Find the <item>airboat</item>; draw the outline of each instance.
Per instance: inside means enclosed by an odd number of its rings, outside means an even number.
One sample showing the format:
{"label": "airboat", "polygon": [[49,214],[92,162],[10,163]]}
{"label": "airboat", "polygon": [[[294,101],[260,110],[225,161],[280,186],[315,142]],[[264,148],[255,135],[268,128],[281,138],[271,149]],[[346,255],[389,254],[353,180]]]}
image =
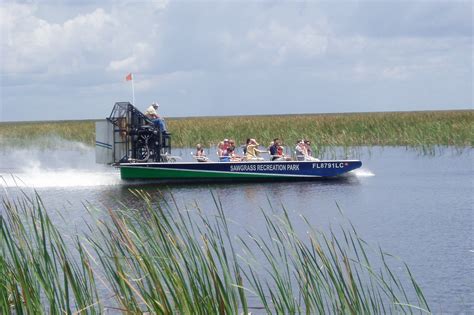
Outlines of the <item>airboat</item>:
{"label": "airboat", "polygon": [[182,182],[241,181],[272,181],[295,180],[308,180],[338,177],[362,166],[360,160],[271,161],[205,162],[194,161],[190,162],[182,162],[179,158],[171,154],[171,141],[172,135],[167,129],[164,121],[157,122],[147,117],[129,102],[117,102],[114,106],[110,116],[104,120],[96,122],[96,145],[95,150],[97,163],[112,165],[120,169],[120,175],[123,180],[152,180],[177,183]]}

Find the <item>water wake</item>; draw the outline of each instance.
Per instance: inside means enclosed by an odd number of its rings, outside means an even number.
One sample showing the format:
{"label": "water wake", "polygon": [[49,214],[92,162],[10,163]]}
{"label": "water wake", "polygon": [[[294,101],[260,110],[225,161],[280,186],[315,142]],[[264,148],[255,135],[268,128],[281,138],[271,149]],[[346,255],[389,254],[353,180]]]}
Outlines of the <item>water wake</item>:
{"label": "water wake", "polygon": [[376,175],[368,169],[357,169],[352,172],[352,173],[356,175],[358,177],[371,177]]}
{"label": "water wake", "polygon": [[107,166],[95,164],[94,150],[91,148],[84,148],[76,145],[74,149],[64,148],[61,150],[42,150],[41,148],[33,147],[19,149],[17,148],[3,148],[0,151],[0,157],[3,165],[0,168],[0,187],[41,188],[68,187],[84,187],[107,186],[120,184],[121,180],[117,170]]}
{"label": "water wake", "polygon": [[48,170],[34,170],[34,169],[27,172],[14,173],[8,174],[0,173],[0,186],[5,187],[51,188],[56,187],[80,187],[103,186],[117,185],[121,182],[120,177],[118,172],[93,170],[70,169]]}

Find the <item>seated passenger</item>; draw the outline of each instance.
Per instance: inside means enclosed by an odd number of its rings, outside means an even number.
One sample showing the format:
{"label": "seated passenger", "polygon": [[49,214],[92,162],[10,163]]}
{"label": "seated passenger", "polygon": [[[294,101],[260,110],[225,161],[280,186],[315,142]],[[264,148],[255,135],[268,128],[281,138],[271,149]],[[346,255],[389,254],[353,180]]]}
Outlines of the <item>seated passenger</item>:
{"label": "seated passenger", "polygon": [[242,161],[242,157],[236,154],[234,149],[233,147],[229,147],[227,150],[228,155],[231,162],[237,162]]}
{"label": "seated passenger", "polygon": [[318,161],[320,160],[314,157],[313,156],[313,152],[311,146],[311,142],[308,140],[304,140],[304,142],[306,149],[307,154],[305,158],[306,161]]}
{"label": "seated passenger", "polygon": [[271,153],[271,149],[273,145],[274,146],[275,141],[271,141],[268,147],[267,146],[267,151]]}
{"label": "seated passenger", "polygon": [[305,157],[307,156],[306,146],[305,148],[304,142],[302,139],[300,142],[299,140],[295,148],[296,157],[297,161],[305,161]]}
{"label": "seated passenger", "polygon": [[290,161],[291,159],[291,157],[284,154],[284,149],[281,142],[277,137],[273,142],[274,143],[272,147],[270,148],[271,160],[274,161]]}
{"label": "seated passenger", "polygon": [[279,158],[278,153],[278,138],[275,138],[271,143],[269,148],[270,156],[271,161],[274,161],[278,159]]}
{"label": "seated passenger", "polygon": [[202,148],[201,144],[197,144],[196,149],[196,151],[194,157],[198,162],[207,162],[208,160],[208,158],[207,158],[203,148]]}
{"label": "seated passenger", "polygon": [[236,147],[235,145],[235,141],[231,139],[229,139],[228,143],[228,147],[233,149],[235,152]]}
{"label": "seated passenger", "polygon": [[306,140],[300,140],[295,148],[297,160],[300,161],[318,161],[320,160],[311,156],[312,152],[310,146],[310,142]]}
{"label": "seated passenger", "polygon": [[218,145],[218,149],[217,153],[220,162],[229,162],[230,160],[227,150],[225,146],[224,142],[220,142]]}
{"label": "seated passenger", "polygon": [[228,149],[229,145],[229,141],[227,138],[223,140],[224,148],[226,151]]}
{"label": "seated passenger", "polygon": [[251,138],[247,139],[246,151],[245,156],[245,160],[263,160],[263,158],[258,156],[261,153],[267,153],[267,151],[260,150],[257,148],[259,145],[256,141],[255,139],[249,139]]}
{"label": "seated passenger", "polygon": [[272,142],[270,147],[269,148],[270,155],[271,157],[271,161],[282,160],[283,154],[283,149],[280,144],[280,140],[277,138],[275,138]]}

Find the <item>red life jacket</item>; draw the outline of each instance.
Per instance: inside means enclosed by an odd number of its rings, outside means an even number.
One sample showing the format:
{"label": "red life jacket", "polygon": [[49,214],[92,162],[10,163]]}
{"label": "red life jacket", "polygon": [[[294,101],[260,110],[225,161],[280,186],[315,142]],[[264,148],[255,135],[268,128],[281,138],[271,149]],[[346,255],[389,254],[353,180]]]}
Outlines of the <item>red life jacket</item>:
{"label": "red life jacket", "polygon": [[278,155],[282,156],[283,154],[283,148],[280,146],[278,146],[277,149],[277,155]]}

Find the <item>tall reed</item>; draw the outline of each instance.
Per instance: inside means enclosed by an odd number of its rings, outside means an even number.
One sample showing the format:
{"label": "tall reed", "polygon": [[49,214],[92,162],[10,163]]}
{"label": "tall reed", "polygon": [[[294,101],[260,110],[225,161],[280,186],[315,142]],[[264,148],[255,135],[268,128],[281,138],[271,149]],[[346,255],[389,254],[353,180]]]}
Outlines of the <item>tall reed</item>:
{"label": "tall reed", "polygon": [[63,146],[65,141],[78,142],[92,147],[95,143],[95,121],[50,121],[48,122],[18,122],[0,123],[0,145],[21,147],[34,145],[46,148],[57,148]]}
{"label": "tall reed", "polygon": [[[247,138],[255,138],[266,147],[275,137],[281,138],[288,145],[293,145],[298,139],[305,138],[312,140],[317,147],[340,146],[344,147],[353,146],[434,146],[438,145],[451,146],[474,146],[474,110],[458,111],[395,112],[379,113],[323,114],[264,116],[247,116],[171,118],[167,119],[168,129],[173,133],[173,145],[177,147],[192,147],[199,143],[210,148],[225,138],[232,138],[242,145]],[[78,141],[92,146],[95,142],[94,121],[68,121],[70,122],[24,123],[0,123],[0,144],[22,146],[39,142],[45,146],[55,146],[55,137],[72,141]]]}
{"label": "tall reed", "polygon": [[391,268],[390,256],[381,250],[373,252],[351,225],[341,225],[338,232],[323,233],[315,229],[304,218],[308,231],[307,236],[299,235],[287,210],[260,211],[265,223],[265,233],[248,232],[243,235],[235,235],[219,198],[212,194],[217,209],[209,216],[196,205],[195,209],[181,209],[175,204],[158,203],[146,192],[134,191],[141,205],[136,209],[125,207],[103,213],[80,235],[75,235],[73,245],[67,246],[61,234],[45,210],[39,197],[30,198],[26,196],[14,201],[4,197],[0,221],[0,310],[2,314],[73,313],[102,313],[108,309],[125,313],[188,314],[246,314],[250,312],[274,314],[352,313],[409,313],[430,312],[429,305],[407,266],[405,275],[409,281],[403,282]]}
{"label": "tall reed", "polygon": [[197,142],[206,145],[214,145],[225,138],[234,138],[239,143],[245,143],[246,138],[255,138],[265,146],[276,137],[280,138],[287,144],[293,145],[298,139],[305,138],[311,140],[317,147],[326,146],[370,146],[374,145],[383,146],[418,146],[435,145],[474,146],[474,111],[434,111],[428,112],[361,113],[347,114],[260,116],[190,118],[169,121],[169,128],[173,133],[173,141],[180,146],[194,146]]}
{"label": "tall reed", "polygon": [[45,211],[40,197],[36,195],[32,198],[25,196],[17,200],[3,199],[3,209],[0,219],[0,294],[0,314],[7,314],[11,312],[18,314],[37,314],[46,313],[55,314],[72,313],[73,311],[88,310],[88,313],[93,313],[98,300],[97,288],[89,257],[83,250],[78,235],[73,246],[76,252],[74,259],[61,234]]}

